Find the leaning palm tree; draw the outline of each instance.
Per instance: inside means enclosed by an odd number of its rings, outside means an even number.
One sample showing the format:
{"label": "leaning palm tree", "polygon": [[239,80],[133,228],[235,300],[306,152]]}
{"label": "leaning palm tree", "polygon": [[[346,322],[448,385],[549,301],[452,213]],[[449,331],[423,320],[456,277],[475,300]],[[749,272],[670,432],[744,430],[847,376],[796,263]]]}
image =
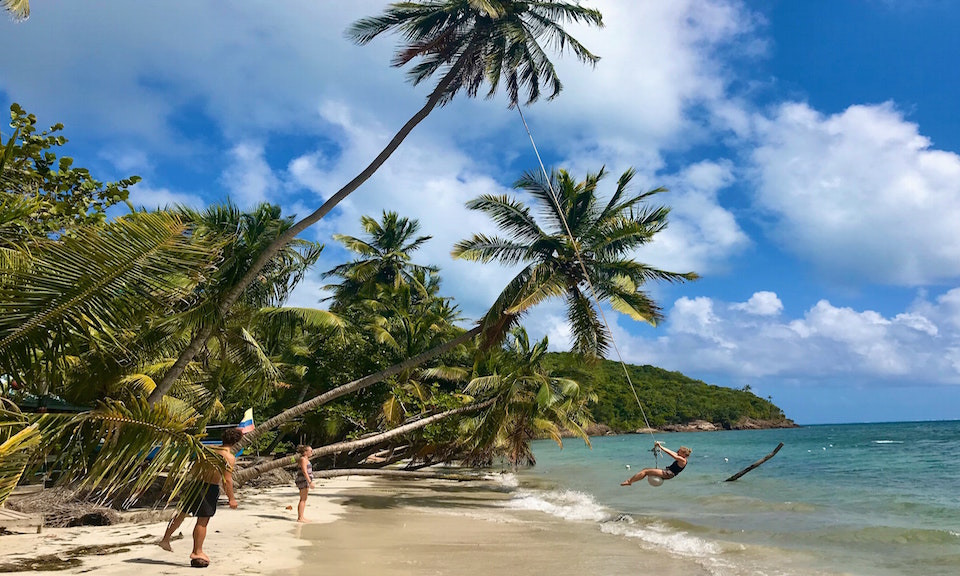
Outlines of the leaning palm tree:
{"label": "leaning palm tree", "polygon": [[[388,32],[399,32],[405,40],[393,60],[393,66],[401,67],[419,59],[408,74],[415,86],[439,72],[443,75],[429,95],[426,104],[406,123],[373,161],[358,175],[333,195],[319,208],[280,235],[253,263],[242,279],[221,301],[220,310],[223,316],[279,250],[307,228],[321,219],[341,201],[369,179],[400,145],[407,136],[437,106],[446,104],[461,90],[474,97],[484,84],[489,84],[488,97],[495,94],[501,82],[505,82],[510,107],[517,105],[523,91],[529,104],[540,98],[543,85],[548,88],[550,98],[556,97],[562,89],[562,85],[544,49],[545,45],[572,52],[582,61],[593,64],[599,59],[565,31],[560,24],[572,22],[603,26],[600,11],[583,7],[578,3],[555,0],[421,0],[391,4],[380,16],[359,20],[348,31],[348,36],[363,45]],[[183,372],[209,334],[200,332],[158,383],[148,400],[153,404],[164,396]]]}

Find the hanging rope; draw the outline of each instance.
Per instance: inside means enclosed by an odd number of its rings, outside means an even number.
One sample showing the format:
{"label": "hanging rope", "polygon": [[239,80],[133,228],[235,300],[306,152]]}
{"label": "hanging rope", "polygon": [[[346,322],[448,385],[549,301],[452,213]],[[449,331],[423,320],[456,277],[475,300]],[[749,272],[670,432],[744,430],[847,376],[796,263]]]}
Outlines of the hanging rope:
{"label": "hanging rope", "polygon": [[610,336],[612,344],[627,381],[639,407],[647,430],[654,442],[654,448],[651,450],[654,454],[656,465],[655,467],[659,467],[659,457],[661,452],[656,443],[656,438],[647,418],[645,411],[633,384],[628,370],[617,345],[615,337],[608,322],[596,292],[588,274],[581,255],[578,244],[571,231],[559,202],[558,196],[552,185],[552,180],[546,170],[531,132],[522,112],[520,104],[517,102],[517,109],[538,161],[539,165],[550,190],[550,194],[559,215],[565,231],[571,242],[584,277],[589,287],[591,295],[596,305],[606,329]]}

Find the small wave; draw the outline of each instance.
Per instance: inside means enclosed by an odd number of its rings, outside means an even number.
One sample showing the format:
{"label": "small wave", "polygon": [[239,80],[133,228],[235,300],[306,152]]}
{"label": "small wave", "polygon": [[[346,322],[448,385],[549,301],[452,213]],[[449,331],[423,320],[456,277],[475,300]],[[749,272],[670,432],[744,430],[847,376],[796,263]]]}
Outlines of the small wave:
{"label": "small wave", "polygon": [[878,444],[901,444],[905,443],[903,441],[895,440],[874,440],[873,443]]}
{"label": "small wave", "polygon": [[598,503],[591,495],[571,490],[532,491],[526,490],[518,490],[513,499],[507,501],[506,506],[515,509],[540,511],[551,515],[569,520],[602,521],[610,519],[612,515],[611,511]]}
{"label": "small wave", "polygon": [[821,535],[819,539],[842,544],[855,544],[865,546],[873,545],[878,546],[928,544],[936,545],[947,544],[955,544],[959,536],[955,531],[930,529],[902,528],[884,526],[832,531]]}
{"label": "small wave", "polygon": [[601,524],[601,531],[605,533],[638,539],[646,543],[667,549],[676,554],[700,558],[717,555],[724,551],[720,545],[690,535],[683,531],[676,531],[658,523],[640,525],[635,522],[615,521]]}
{"label": "small wave", "polygon": [[515,488],[519,486],[519,479],[515,474],[509,473],[490,473],[483,475],[484,478],[495,482],[505,488]]}

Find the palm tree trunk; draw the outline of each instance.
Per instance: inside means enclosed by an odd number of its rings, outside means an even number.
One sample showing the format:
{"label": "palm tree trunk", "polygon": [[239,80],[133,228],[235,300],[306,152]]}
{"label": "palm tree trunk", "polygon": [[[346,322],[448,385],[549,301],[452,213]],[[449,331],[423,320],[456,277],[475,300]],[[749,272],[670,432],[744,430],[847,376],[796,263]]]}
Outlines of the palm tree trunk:
{"label": "palm tree trunk", "polygon": [[489,479],[478,474],[450,473],[427,471],[393,470],[379,469],[334,469],[314,472],[314,478],[330,478],[346,476],[375,476],[404,479],[437,479],[463,481],[483,481]]}
{"label": "palm tree trunk", "polygon": [[353,381],[328,391],[305,402],[288,409],[274,417],[267,420],[245,435],[235,447],[235,451],[251,444],[262,434],[296,417],[344,395],[366,388],[402,371],[419,365],[435,357],[445,353],[459,345],[470,340],[480,333],[481,328],[478,326],[450,341],[416,356],[377,373]]}
{"label": "palm tree trunk", "polygon": [[[497,398],[493,398],[482,402],[450,410],[403,425],[386,432],[357,440],[341,442],[313,449],[311,460],[324,456],[360,449],[378,444],[426,426],[433,423],[455,415],[479,410],[491,406]],[[296,460],[289,457],[283,457],[269,462],[242,469],[234,474],[234,480],[239,483],[246,482],[271,470],[294,465]]]}
{"label": "palm tree trunk", "polygon": [[[295,224],[274,240],[255,260],[248,271],[234,287],[225,295],[218,308],[218,313],[221,317],[225,316],[247,287],[256,279],[260,272],[281,249],[307,228],[317,222],[332,210],[335,206],[372,176],[392,154],[415,127],[426,118],[442,99],[448,87],[458,76],[466,58],[461,58],[454,67],[450,69],[428,98],[427,102],[413,117],[409,119],[377,157],[358,175],[324,203],[321,207]],[[148,401],[152,406],[166,395],[209,337],[209,330],[202,330],[195,335],[193,340],[170,369],[165,373],[149,396]]]}

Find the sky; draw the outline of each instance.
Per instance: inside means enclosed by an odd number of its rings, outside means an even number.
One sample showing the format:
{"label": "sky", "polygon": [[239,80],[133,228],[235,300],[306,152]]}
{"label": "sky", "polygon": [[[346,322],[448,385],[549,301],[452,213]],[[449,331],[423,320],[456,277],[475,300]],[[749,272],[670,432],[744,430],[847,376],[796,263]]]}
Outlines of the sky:
{"label": "sky", "polygon": [[[633,166],[636,190],[667,187],[653,202],[671,207],[669,227],[633,257],[668,271],[699,273],[696,283],[646,286],[667,316],[655,329],[606,310],[619,352],[627,363],[656,365],[713,384],[742,388],[771,399],[800,424],[960,419],[960,79],[951,69],[960,59],[960,4],[943,0],[599,0],[582,2],[603,12],[605,28],[566,27],[602,60],[593,68],[568,55],[552,56],[565,89],[558,97],[523,109],[547,167],[566,169],[580,178],[605,166],[610,175],[599,188],[602,197],[613,192],[618,174]],[[290,0],[268,10],[260,1],[32,2],[30,19],[18,23],[0,16],[0,107],[18,102],[46,127],[62,121],[69,142],[63,150],[102,181],[142,175],[130,198],[147,209],[180,203],[201,207],[229,198],[244,208],[268,201],[304,217],[358,173],[423,104],[430,86],[413,87],[390,62],[399,38],[388,35],[358,47],[343,35],[350,22],[382,11],[385,1]],[[433,236],[414,260],[441,267],[443,293],[454,298],[467,319],[480,318],[516,270],[451,259],[451,246],[475,233],[496,233],[493,223],[464,205],[480,194],[509,194],[525,200],[511,185],[523,172],[539,168],[518,115],[501,94],[491,99],[459,97],[427,117],[375,176],[302,236],[326,244],[321,260],[289,304],[321,307],[323,272],[349,258],[332,234],[361,235],[360,217],[390,211],[421,221],[421,233]],[[523,321],[532,336],[548,335],[552,350],[570,349],[563,307],[555,302],[541,305]]]}

